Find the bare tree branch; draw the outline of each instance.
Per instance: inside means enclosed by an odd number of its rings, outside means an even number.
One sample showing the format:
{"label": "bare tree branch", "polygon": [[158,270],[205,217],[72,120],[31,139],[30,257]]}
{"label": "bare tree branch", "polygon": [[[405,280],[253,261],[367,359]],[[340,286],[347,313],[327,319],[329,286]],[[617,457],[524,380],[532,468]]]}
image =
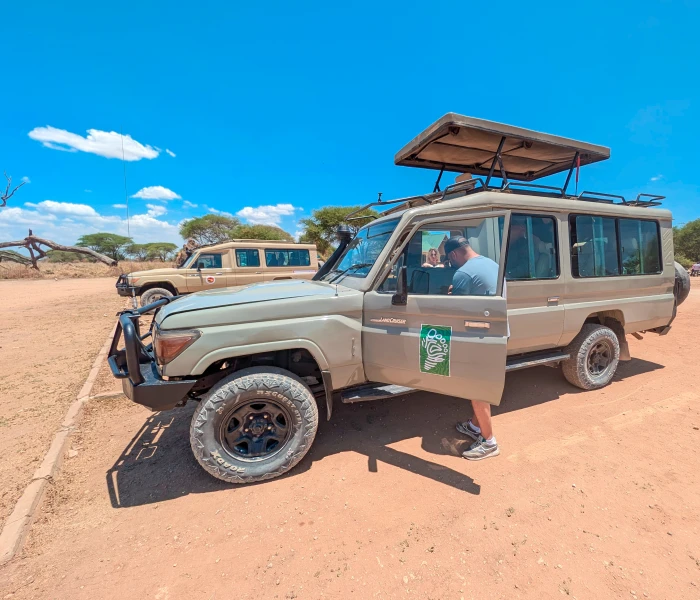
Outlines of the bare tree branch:
{"label": "bare tree branch", "polygon": [[[37,261],[47,256],[46,252],[40,246],[42,245],[55,250],[85,254],[90,256],[110,266],[117,266],[117,261],[93,250],[85,247],[69,246],[62,245],[55,242],[34,236],[31,230],[29,230],[29,235],[22,240],[6,242],[0,242],[0,248],[13,247],[24,247],[28,249],[30,254],[33,268],[38,269]],[[34,256],[34,252],[38,253],[38,257]]]}
{"label": "bare tree branch", "polygon": [[27,183],[24,181],[19,185],[10,191],[11,186],[12,182],[12,177],[8,176],[6,172],[4,172],[5,177],[7,180],[7,185],[4,193],[0,197],[0,207],[5,207],[7,204],[7,200],[12,197],[17,190]]}

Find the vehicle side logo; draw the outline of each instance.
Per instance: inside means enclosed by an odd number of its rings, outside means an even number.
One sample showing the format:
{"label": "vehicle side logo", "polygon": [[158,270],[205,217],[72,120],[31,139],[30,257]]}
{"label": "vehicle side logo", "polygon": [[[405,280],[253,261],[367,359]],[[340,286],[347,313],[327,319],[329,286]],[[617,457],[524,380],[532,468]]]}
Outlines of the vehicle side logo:
{"label": "vehicle side logo", "polygon": [[447,326],[437,326],[421,324],[419,355],[419,367],[421,372],[450,377],[450,360],[452,328]]}
{"label": "vehicle side logo", "polygon": [[206,280],[206,283],[211,284],[215,283],[216,279],[214,276],[207,276],[205,280]]}
{"label": "vehicle side logo", "polygon": [[401,325],[405,325],[407,321],[406,319],[402,319],[390,317],[382,317],[378,318],[374,318],[370,319],[370,322],[375,323],[384,324]]}

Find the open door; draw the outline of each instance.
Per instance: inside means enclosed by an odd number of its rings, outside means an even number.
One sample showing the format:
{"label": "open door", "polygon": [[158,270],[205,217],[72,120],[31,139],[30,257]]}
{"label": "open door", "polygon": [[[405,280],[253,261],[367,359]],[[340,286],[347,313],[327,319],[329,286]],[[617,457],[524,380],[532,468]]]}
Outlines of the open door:
{"label": "open door", "polygon": [[[456,215],[414,223],[412,231],[386,277],[378,282],[375,289],[365,294],[362,339],[363,359],[366,376],[371,381],[393,384],[499,405],[504,387],[508,332],[507,312],[504,285],[505,237],[502,233],[509,230],[510,211],[488,213]],[[464,236],[475,254],[469,259],[474,261],[467,270],[469,283],[466,287],[460,274],[459,296],[451,289],[457,268],[446,261],[445,242],[453,236]],[[402,300],[396,292],[405,268],[406,294]]]}

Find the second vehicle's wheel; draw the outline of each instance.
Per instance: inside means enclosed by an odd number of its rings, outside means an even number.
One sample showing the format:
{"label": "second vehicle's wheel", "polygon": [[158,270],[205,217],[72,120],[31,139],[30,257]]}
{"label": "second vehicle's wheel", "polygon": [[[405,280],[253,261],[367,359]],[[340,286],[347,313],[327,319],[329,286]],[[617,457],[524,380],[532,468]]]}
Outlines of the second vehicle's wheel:
{"label": "second vehicle's wheel", "polygon": [[610,328],[601,325],[591,324],[585,324],[580,332],[567,348],[570,358],[562,362],[562,370],[565,377],[569,382],[578,387],[587,390],[597,389],[606,386],[611,380],[619,363],[620,348],[617,336]]}
{"label": "second vehicle's wheel", "polygon": [[172,297],[174,294],[167,289],[163,288],[150,288],[141,295],[141,306],[143,307],[156,301],[168,297]]}
{"label": "second vehicle's wheel", "polygon": [[237,372],[219,382],[200,403],[193,416],[190,429],[190,441],[193,452],[200,465],[214,477],[232,483],[250,483],[277,477],[294,467],[306,454],[314,441],[318,425],[318,408],[313,394],[300,378],[285,370],[274,367],[252,367]]}

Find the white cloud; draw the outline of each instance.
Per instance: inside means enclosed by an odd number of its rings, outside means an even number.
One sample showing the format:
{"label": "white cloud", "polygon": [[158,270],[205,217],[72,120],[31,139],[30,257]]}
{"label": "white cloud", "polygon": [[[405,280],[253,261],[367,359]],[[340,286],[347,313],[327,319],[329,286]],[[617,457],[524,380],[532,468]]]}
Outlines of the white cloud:
{"label": "white cloud", "polygon": [[127,207],[127,205],[125,204],[113,204],[112,207],[118,209],[126,209]]}
{"label": "white cloud", "polygon": [[27,229],[31,227],[35,234],[60,243],[74,244],[81,235],[100,231],[116,233],[122,235],[130,234],[137,243],[160,241],[169,241],[178,244],[182,243],[178,230],[178,225],[157,218],[159,213],[164,210],[162,206],[155,206],[155,213],[150,206],[147,213],[131,215],[128,228],[126,219],[116,216],[107,216],[100,214],[91,207],[85,205],[50,201],[44,201],[37,204],[26,203],[24,208],[14,207],[0,211],[0,239],[23,239],[27,234]]}
{"label": "white cloud", "polygon": [[148,216],[155,217],[164,215],[167,211],[165,207],[160,205],[147,204],[148,211],[147,212]]}
{"label": "white cloud", "polygon": [[108,158],[123,159],[127,161],[137,161],[143,159],[153,159],[160,155],[158,151],[149,145],[145,145],[135,140],[129,135],[122,135],[114,131],[110,132],[89,129],[86,137],[47,125],[46,127],[38,127],[29,132],[29,137],[40,142],[46,147],[57,150],[72,152],[80,151],[94,154]]}
{"label": "white cloud", "polygon": [[296,209],[292,204],[277,204],[275,205],[263,205],[256,207],[245,207],[237,212],[235,215],[241,218],[252,224],[262,224],[279,226],[283,216],[288,216],[293,215]]}
{"label": "white cloud", "polygon": [[166,149],[166,153],[170,156],[174,158],[176,157],[176,154],[169,149]]}
{"label": "white cloud", "polygon": [[69,215],[87,217],[91,217],[98,216],[98,214],[91,206],[84,204],[79,204],[63,202],[58,202],[51,200],[46,200],[36,204],[26,202],[25,206],[39,209],[43,212],[59,215]]}
{"label": "white cloud", "polygon": [[219,215],[229,217],[234,217],[234,215],[228,212],[219,210],[215,208],[204,205],[204,207],[208,212]]}
{"label": "white cloud", "polygon": [[21,178],[21,180],[23,183],[27,183],[28,184],[32,182],[28,176],[25,176]]}
{"label": "white cloud", "polygon": [[661,174],[651,177],[650,181],[655,182],[660,180],[663,179],[663,175]]}
{"label": "white cloud", "polygon": [[143,188],[131,197],[134,198],[139,198],[149,200],[168,200],[179,199],[182,197],[170,189],[161,186],[149,186]]}
{"label": "white cloud", "polygon": [[184,202],[183,200],[183,206],[191,208],[197,208],[198,206],[198,205],[189,201],[185,200]]}

